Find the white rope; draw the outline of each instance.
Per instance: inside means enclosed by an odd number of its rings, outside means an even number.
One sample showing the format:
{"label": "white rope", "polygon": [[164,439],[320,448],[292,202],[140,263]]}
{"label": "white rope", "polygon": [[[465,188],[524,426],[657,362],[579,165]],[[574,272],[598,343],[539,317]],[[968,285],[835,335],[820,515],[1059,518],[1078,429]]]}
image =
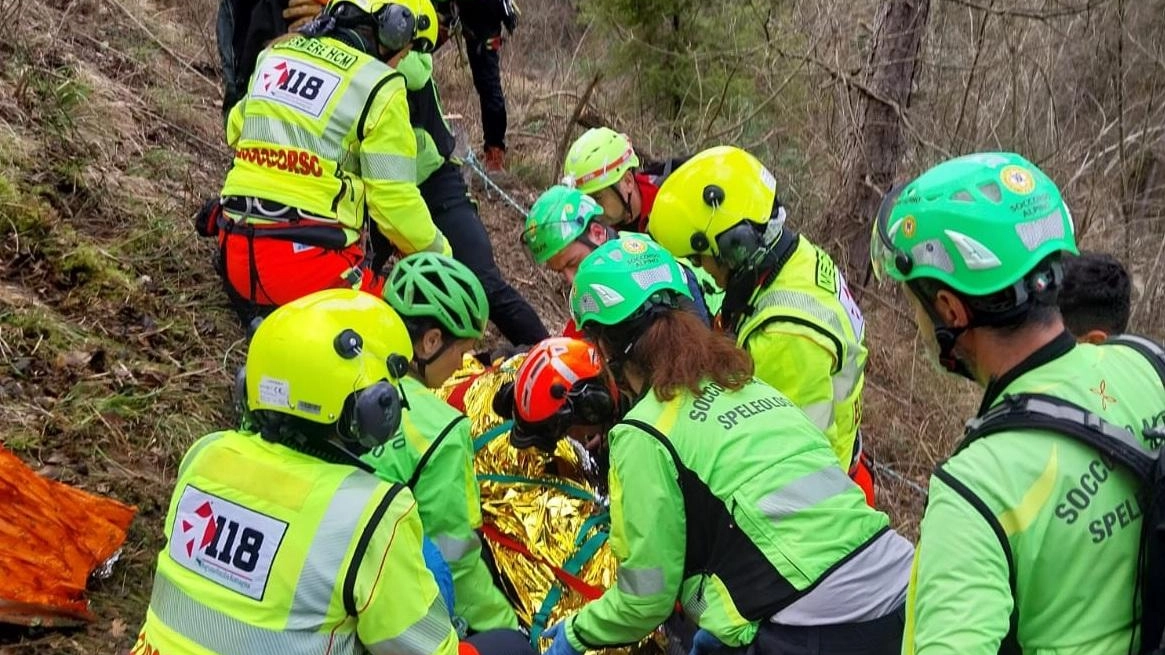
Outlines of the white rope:
{"label": "white rope", "polygon": [[926,488],[888,466],[874,460],[873,465],[878,472],[887,474],[890,477],[902,483],[911,489],[915,491],[925,499],[929,493]]}
{"label": "white rope", "polygon": [[495,192],[508,204],[517,211],[525,218],[529,214],[528,210],[507,193],[495,182],[491,179],[481,167],[479,161],[471,150],[465,156],[464,160],[477,175]]}

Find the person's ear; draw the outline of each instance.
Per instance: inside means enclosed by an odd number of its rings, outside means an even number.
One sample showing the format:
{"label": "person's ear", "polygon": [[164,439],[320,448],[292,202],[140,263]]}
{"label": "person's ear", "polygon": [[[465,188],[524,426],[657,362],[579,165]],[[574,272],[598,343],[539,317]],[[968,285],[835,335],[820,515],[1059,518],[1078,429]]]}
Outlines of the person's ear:
{"label": "person's ear", "polygon": [[426,360],[434,355],[440,349],[443,344],[444,340],[442,332],[439,328],[430,328],[424,332],[420,339],[413,345],[418,359],[422,360]]}
{"label": "person's ear", "polygon": [[971,316],[970,308],[954,293],[946,289],[942,289],[936,295],[933,304],[939,318],[943,323],[945,327],[956,328],[965,327],[970,324]]}
{"label": "person's ear", "polygon": [[609,228],[604,224],[597,220],[592,220],[587,229],[587,236],[590,241],[597,246],[605,243],[608,239],[608,232]]}
{"label": "person's ear", "polygon": [[1108,339],[1109,335],[1107,332],[1099,329],[1092,329],[1076,339],[1080,343],[1085,343],[1097,345],[1103,343]]}

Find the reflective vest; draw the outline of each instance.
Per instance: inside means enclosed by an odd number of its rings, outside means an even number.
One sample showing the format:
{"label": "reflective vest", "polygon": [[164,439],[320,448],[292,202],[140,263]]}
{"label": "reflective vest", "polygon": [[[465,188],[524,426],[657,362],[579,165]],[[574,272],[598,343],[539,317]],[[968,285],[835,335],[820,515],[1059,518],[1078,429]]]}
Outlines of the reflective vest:
{"label": "reflective vest", "polygon": [[[410,124],[403,77],[381,61],[333,38],[310,38],[299,35],[275,43],[260,53],[247,95],[230,111],[226,140],[236,153],[222,190],[226,218],[270,230],[293,228],[298,231],[292,241],[335,248],[326,230],[343,229],[343,244],[350,245],[360,239],[369,216],[393,244],[406,254],[419,251],[450,252],[416,187],[416,139]],[[253,206],[248,199],[264,201]]]}
{"label": "reflective vest", "polygon": [[439,398],[412,376],[400,380],[410,407],[403,412],[400,430],[388,442],[365,455],[364,459],[385,480],[407,484],[415,496],[426,534],[439,548],[453,575],[455,603],[454,613],[465,620],[469,627],[477,632],[500,628],[518,628],[517,618],[511,606],[497,587],[481,553],[481,542],[476,530],[482,526],[480,492],[474,467],[474,452],[469,422],[464,415]]}
{"label": "reflective vest", "polygon": [[166,545],[159,555],[150,606],[132,655],[247,655],[265,653],[284,655],[382,653],[420,655],[455,655],[458,642],[447,611],[422,557],[420,520],[410,491],[351,466],[330,464],[244,432],[229,431],[208,435],[194,444],[181,465],[165,524]]}
{"label": "reflective vest", "polygon": [[793,251],[774,279],[754,293],[749,309],[737,328],[737,344],[749,352],[756,364],[756,376],[778,389],[801,407],[827,436],[843,469],[849,471],[861,449],[855,446],[861,420],[861,396],[867,352],[864,342],[864,319],[842,275],[828,255],[801,235]]}
{"label": "reflective vest", "polygon": [[[1043,430],[1003,431],[971,442],[938,468],[932,478],[908,599],[903,652],[997,653],[1014,617],[1017,645],[1022,652],[1055,655],[1137,652],[1132,638],[1137,620],[1133,613],[1143,508],[1138,496],[1141,485],[1131,472],[1070,437]],[[988,388],[979,415],[1004,402],[1008,394],[1035,393],[1063,399],[1137,435],[1165,423],[1165,390],[1150,361],[1129,346],[1077,344],[1067,331]]]}
{"label": "reflective vest", "polygon": [[[864,494],[840,468],[826,440],[797,407],[771,387],[755,379],[737,392],[706,382],[698,395],[683,389],[667,402],[648,392],[610,432],[611,548],[618,559],[617,586],[583,608],[569,624],[567,636],[577,648],[594,649],[637,641],[665,619],[679,597],[686,615],[730,646],[746,645],[755,638],[758,621],[770,619],[888,529],[888,516],[867,506]],[[873,575],[870,584],[884,584]]]}

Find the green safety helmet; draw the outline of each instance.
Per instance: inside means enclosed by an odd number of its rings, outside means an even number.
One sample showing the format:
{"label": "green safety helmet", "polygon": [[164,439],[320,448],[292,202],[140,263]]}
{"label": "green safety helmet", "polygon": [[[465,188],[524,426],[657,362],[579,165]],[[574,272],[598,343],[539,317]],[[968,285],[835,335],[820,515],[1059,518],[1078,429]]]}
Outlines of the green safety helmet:
{"label": "green safety helmet", "polygon": [[539,265],[544,264],[571,243],[585,234],[592,219],[602,215],[603,209],[595,200],[576,189],[561,185],[551,187],[539,197],[530,209],[522,235],[521,240]]}
{"label": "green safety helmet", "polygon": [[[938,164],[908,184],[888,193],[880,208],[871,239],[871,258],[876,275],[904,283],[929,277],[969,296],[987,296],[1018,285],[1048,256],[1058,252],[1078,253],[1071,216],[1055,183],[1031,162],[1014,153],[989,152],[964,156]],[[1027,289],[1017,289],[1017,304],[1028,296]]]}
{"label": "green safety helmet", "polygon": [[236,376],[236,399],[251,423],[261,426],[272,421],[266,414],[286,415],[324,425],[338,424],[338,437],[366,450],[382,443],[399,427],[400,403],[392,384],[403,375],[414,350],[406,328],[398,313],[374,295],[351,289],[331,289],[310,294],[280,307],[259,323],[250,341],[245,365]]}
{"label": "green safety helmet", "polygon": [[580,263],[571,293],[572,314],[577,324],[584,328],[591,324],[611,326],[642,315],[652,308],[659,306],[678,307],[679,297],[692,298],[683,270],[672,255],[645,235],[627,234],[608,241],[591,253]]}
{"label": "green safety helmet", "polygon": [[483,336],[489,317],[489,306],[484,289],[475,274],[462,263],[450,257],[430,252],[423,252],[404,257],[394,266],[384,290],[384,299],[405,318],[430,317],[455,337],[477,339]]}
{"label": "green safety helmet", "polygon": [[617,183],[626,172],[639,166],[639,160],[633,149],[628,137],[609,128],[604,127],[588,129],[572,144],[565,158],[563,184],[576,188],[584,194],[592,194]]}

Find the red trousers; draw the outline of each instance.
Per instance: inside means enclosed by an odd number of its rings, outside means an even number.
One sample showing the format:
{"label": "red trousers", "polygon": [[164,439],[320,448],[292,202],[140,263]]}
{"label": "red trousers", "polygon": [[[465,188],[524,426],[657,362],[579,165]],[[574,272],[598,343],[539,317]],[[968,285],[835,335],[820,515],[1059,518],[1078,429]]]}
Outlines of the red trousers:
{"label": "red trousers", "polygon": [[374,273],[366,267],[364,250],[358,242],[344,249],[331,249],[304,245],[283,239],[265,236],[249,237],[243,230],[231,233],[219,232],[226,280],[234,291],[246,301],[262,306],[280,306],[316,291],[337,288],[357,288],[380,296],[386,280]]}
{"label": "red trousers", "polygon": [[867,463],[867,458],[864,453],[859,456],[857,463],[850,470],[849,475],[854,482],[862,489],[866,496],[867,504],[871,507],[875,507],[875,492],[874,479],[871,471]]}

